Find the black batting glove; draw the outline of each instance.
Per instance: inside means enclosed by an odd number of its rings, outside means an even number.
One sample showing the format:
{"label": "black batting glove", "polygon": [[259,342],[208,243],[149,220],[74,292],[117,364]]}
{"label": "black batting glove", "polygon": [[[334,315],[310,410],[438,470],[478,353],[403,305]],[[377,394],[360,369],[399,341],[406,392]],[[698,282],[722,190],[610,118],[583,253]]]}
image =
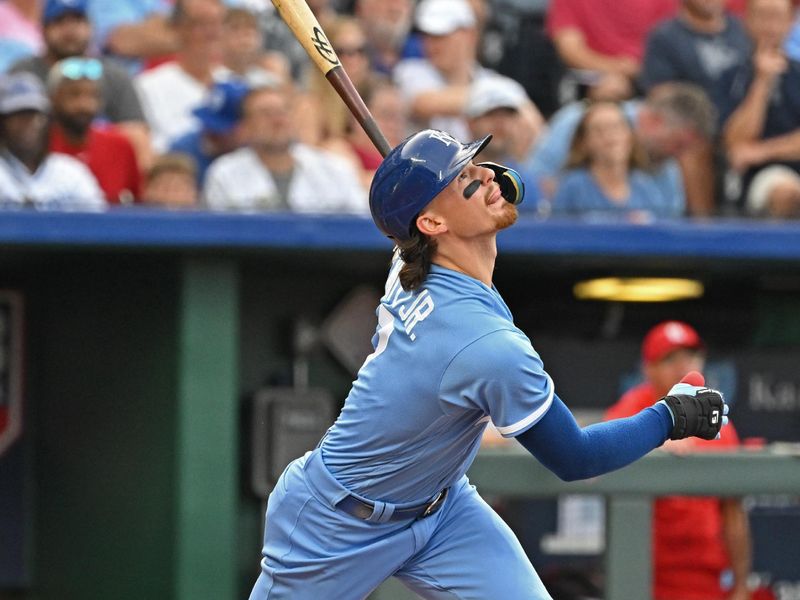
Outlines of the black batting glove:
{"label": "black batting glove", "polygon": [[673,428],[669,439],[676,440],[694,436],[708,440],[719,439],[721,427],[728,423],[728,407],[725,403],[721,393],[710,388],[694,386],[686,383],[679,383],[674,386],[665,397],[659,401],[669,408],[673,418]]}

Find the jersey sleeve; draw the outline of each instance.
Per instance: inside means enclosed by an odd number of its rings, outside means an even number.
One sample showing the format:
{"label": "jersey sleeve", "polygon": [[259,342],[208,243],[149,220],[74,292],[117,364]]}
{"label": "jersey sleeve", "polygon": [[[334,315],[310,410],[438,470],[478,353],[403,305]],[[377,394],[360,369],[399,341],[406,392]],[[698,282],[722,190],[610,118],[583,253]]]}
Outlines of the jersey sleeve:
{"label": "jersey sleeve", "polygon": [[440,397],[445,409],[477,409],[489,416],[501,435],[508,438],[518,435],[538,422],[546,413],[553,403],[554,388],[552,380],[545,371],[541,360],[528,339],[521,332],[512,330],[500,330],[488,334],[473,342],[458,353],[446,368],[440,386]]}

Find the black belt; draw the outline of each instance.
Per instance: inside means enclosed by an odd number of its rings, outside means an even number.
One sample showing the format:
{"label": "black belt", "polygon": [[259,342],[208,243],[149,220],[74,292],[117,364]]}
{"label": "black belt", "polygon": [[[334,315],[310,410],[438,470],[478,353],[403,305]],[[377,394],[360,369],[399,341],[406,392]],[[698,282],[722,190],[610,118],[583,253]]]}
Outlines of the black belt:
{"label": "black belt", "polygon": [[[444,488],[428,503],[412,507],[400,509],[396,509],[388,520],[390,521],[409,520],[428,517],[438,511],[447,496],[448,488]],[[374,503],[361,500],[351,495],[346,497],[336,505],[336,508],[344,511],[353,516],[367,521],[372,515],[374,511]]]}

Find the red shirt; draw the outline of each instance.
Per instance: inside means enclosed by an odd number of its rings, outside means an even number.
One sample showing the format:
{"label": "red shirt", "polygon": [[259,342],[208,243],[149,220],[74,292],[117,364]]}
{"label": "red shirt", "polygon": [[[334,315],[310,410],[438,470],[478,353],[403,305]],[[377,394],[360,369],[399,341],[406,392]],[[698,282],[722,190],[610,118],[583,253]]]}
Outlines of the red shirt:
{"label": "red shirt", "polygon": [[603,55],[614,57],[628,57],[640,61],[643,55],[646,37],[652,28],[661,20],[674,16],[678,7],[678,0],[551,0],[546,18],[547,31],[551,38],[564,29],[577,29],[582,32],[589,48]]}
{"label": "red shirt", "polygon": [[67,154],[76,158],[86,164],[97,180],[109,203],[116,204],[120,202],[120,195],[127,190],[136,200],[140,194],[141,177],[133,147],[127,138],[111,127],[91,126],[84,144],[74,145],[67,140],[61,127],[54,122],[50,135],[50,151]]}
{"label": "red shirt", "polygon": [[[666,497],[655,500],[653,534],[654,600],[722,600],[727,597],[720,586],[720,575],[730,564],[723,538],[723,527],[719,499],[698,497]],[[605,413],[606,420],[630,416],[655,403],[659,398],[648,383],[633,388]],[[722,449],[732,449],[740,444],[734,427],[730,424],[721,430],[721,439],[712,441],[692,438],[669,443],[690,447],[692,451],[718,451]]]}

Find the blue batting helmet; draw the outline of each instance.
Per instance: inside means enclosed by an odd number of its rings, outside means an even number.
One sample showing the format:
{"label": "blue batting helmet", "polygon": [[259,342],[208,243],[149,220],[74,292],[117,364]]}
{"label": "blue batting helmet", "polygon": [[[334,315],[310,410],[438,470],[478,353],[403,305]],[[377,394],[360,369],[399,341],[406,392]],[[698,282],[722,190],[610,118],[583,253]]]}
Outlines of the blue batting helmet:
{"label": "blue batting helmet", "polygon": [[409,240],[411,225],[417,214],[435,198],[491,140],[491,135],[465,145],[445,132],[427,129],[417,133],[404,140],[387,155],[375,173],[370,189],[369,199],[371,214],[378,228],[389,237],[401,241]]}

